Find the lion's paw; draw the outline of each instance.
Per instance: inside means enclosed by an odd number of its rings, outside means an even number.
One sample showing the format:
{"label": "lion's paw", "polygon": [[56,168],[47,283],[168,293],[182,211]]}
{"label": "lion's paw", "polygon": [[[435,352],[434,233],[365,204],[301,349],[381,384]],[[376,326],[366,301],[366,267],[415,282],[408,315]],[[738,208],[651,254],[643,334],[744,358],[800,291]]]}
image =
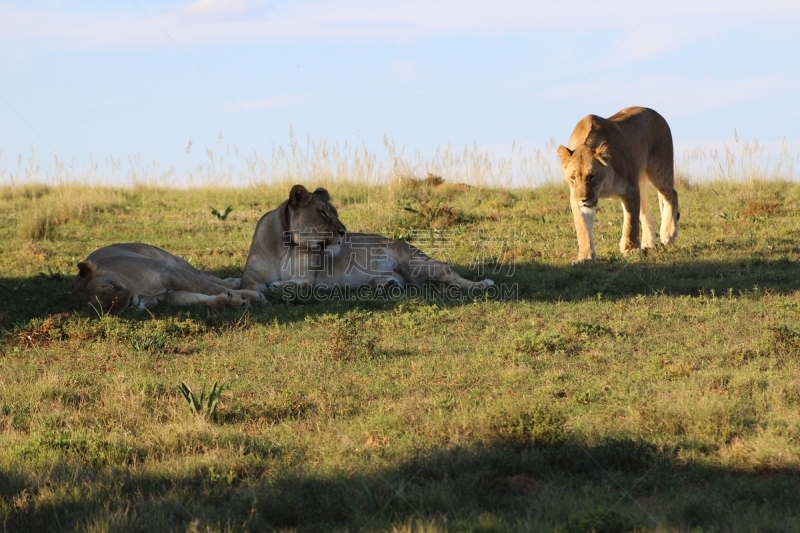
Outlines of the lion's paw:
{"label": "lion's paw", "polygon": [[227,299],[227,305],[232,308],[245,308],[249,306],[249,300],[243,298],[240,294],[233,292],[229,291],[226,293]]}
{"label": "lion's paw", "polygon": [[494,286],[495,284],[493,280],[487,278],[479,282],[476,282],[476,286],[481,289],[485,289],[489,287]]}
{"label": "lion's paw", "polygon": [[236,294],[250,302],[266,303],[266,297],[261,293],[257,291],[243,289],[235,292]]}

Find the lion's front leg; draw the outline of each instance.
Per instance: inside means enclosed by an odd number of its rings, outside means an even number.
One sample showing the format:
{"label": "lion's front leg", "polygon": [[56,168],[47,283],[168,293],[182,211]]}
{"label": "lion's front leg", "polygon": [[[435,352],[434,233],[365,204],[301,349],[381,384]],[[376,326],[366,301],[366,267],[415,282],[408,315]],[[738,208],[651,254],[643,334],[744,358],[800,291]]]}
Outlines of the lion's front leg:
{"label": "lion's front leg", "polygon": [[267,286],[267,290],[271,292],[281,294],[283,299],[289,301],[298,300],[305,300],[313,297],[315,285],[313,280],[305,278],[291,278],[291,279],[279,281],[271,283]]}
{"label": "lion's front leg", "polygon": [[623,215],[623,225],[622,236],[620,242],[620,249],[624,256],[632,252],[640,250],[640,221],[639,217],[640,213],[640,205],[639,190],[630,193],[622,199]]}
{"label": "lion's front leg", "polygon": [[233,290],[227,291],[239,296],[244,299],[253,302],[266,303],[266,299],[261,292],[253,291],[245,289],[238,290]]}
{"label": "lion's front leg", "polygon": [[274,282],[267,285],[267,289],[273,291],[279,291],[289,287],[296,288],[300,288],[309,289],[313,286],[313,282],[310,280],[302,278],[292,278],[292,279]]}
{"label": "lion's front leg", "polygon": [[232,289],[237,290],[241,288],[241,278],[235,278],[231,277],[229,278],[222,279],[220,284],[228,288]]}
{"label": "lion's front leg", "polygon": [[641,248],[654,248],[656,239],[655,222],[648,203],[647,188],[648,184],[647,175],[643,174],[639,180],[639,188],[640,208],[639,219],[641,227]]}
{"label": "lion's front leg", "polygon": [[249,301],[236,293],[239,291],[225,291],[219,294],[206,294],[182,290],[175,290],[167,293],[166,298],[167,304],[173,306],[182,306],[203,305],[212,308],[233,308],[235,309],[249,306]]}
{"label": "lion's front leg", "polygon": [[495,283],[491,279],[486,279],[479,281],[472,281],[463,277],[452,269],[449,265],[427,257],[421,251],[417,250],[418,254],[418,258],[412,258],[409,262],[412,269],[413,269],[412,278],[416,283],[431,282],[448,286],[456,286],[468,290],[483,290]]}
{"label": "lion's front leg", "polygon": [[591,262],[595,262],[597,258],[593,233],[593,227],[596,208],[581,207],[578,200],[572,194],[570,198],[570,203],[573,215],[574,223],[578,241],[579,251],[578,256],[572,265],[576,265]]}

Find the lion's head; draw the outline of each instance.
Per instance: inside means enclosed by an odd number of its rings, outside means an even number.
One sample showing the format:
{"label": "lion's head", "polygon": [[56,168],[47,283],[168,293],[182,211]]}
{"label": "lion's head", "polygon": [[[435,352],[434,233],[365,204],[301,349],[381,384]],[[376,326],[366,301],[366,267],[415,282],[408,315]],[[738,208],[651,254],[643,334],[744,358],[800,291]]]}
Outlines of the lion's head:
{"label": "lion's head", "polygon": [[610,164],[612,159],[608,142],[604,141],[595,149],[585,144],[571,150],[564,146],[559,146],[558,151],[565,177],[571,187],[574,197],[578,200],[580,208],[594,209],[598,203],[600,191],[604,182],[609,179],[613,178],[614,171]]}
{"label": "lion's head", "polygon": [[78,263],[79,276],[74,288],[74,293],[79,299],[92,305],[100,305],[104,311],[118,311],[128,306],[133,298],[133,293],[118,281],[110,277],[97,272],[95,266],[91,261]]}
{"label": "lion's head", "polygon": [[339,219],[337,210],[330,202],[330,196],[327,190],[323,188],[317,188],[313,193],[308,191],[303,185],[296,185],[291,188],[288,201],[282,206],[280,215],[282,225],[292,244],[311,249],[316,249],[326,247],[333,247],[339,244],[346,231],[345,227]]}

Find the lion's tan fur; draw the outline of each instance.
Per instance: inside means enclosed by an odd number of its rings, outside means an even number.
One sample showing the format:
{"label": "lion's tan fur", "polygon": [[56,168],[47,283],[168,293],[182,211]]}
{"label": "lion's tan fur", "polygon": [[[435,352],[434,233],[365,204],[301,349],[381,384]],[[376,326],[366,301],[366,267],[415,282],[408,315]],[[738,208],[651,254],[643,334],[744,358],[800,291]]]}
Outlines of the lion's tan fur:
{"label": "lion's tan fur", "polygon": [[210,307],[245,307],[249,301],[264,301],[263,295],[252,291],[237,290],[241,281],[237,278],[221,279],[200,271],[183,259],[154,246],[141,243],[119,243],[103,247],[91,253],[86,260],[78,264],[79,274],[74,292],[80,299],[93,305],[99,304],[103,309],[117,311],[130,305],[142,308],[153,308],[162,302],[180,306],[200,304]]}
{"label": "lion's tan fur", "polygon": [[256,227],[242,279],[242,288],[256,291],[277,290],[290,285],[306,287],[318,286],[355,288],[365,286],[380,290],[393,285],[421,284],[431,282],[454,285],[467,289],[481,289],[494,284],[489,280],[474,282],[465,279],[453,271],[446,265],[430,258],[415,247],[403,241],[395,241],[378,235],[347,232],[330,200],[329,192],[320,188],[311,193],[301,185],[296,185],[290,190],[289,199],[260,219]]}
{"label": "lion's tan fur", "polygon": [[[628,107],[607,119],[590,114],[577,123],[567,146],[559,146],[558,151],[565,177],[570,187],[570,201],[579,247],[576,263],[596,261],[597,256],[593,234],[593,224],[598,198],[619,198],[622,203],[624,218],[620,248],[624,255],[637,249],[655,247],[655,224],[647,202],[647,185],[648,179],[658,191],[661,216],[660,238],[662,243],[673,243],[677,236],[679,214],[677,193],[674,187],[674,169],[672,136],[666,120],[654,110],[641,107]],[[640,242],[640,223],[643,235]]]}

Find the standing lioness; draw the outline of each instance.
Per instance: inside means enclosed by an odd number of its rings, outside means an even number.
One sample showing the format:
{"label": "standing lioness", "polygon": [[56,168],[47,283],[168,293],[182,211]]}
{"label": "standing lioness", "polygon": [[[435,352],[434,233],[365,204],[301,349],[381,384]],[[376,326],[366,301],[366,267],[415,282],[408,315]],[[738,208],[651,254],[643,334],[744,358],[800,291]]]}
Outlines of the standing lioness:
{"label": "standing lioness", "polygon": [[660,239],[663,244],[671,243],[677,238],[679,213],[677,193],[674,188],[673,144],[670,129],[665,119],[654,110],[641,107],[628,107],[607,119],[590,114],[578,122],[570,138],[568,147],[559,146],[558,151],[565,177],[570,185],[570,201],[579,247],[578,257],[573,264],[596,261],[593,226],[598,198],[619,198],[622,203],[624,218],[620,249],[624,255],[640,248],[640,221],[643,233],[641,247],[650,248],[655,246],[655,224],[647,202],[647,179],[657,188],[661,215]]}

